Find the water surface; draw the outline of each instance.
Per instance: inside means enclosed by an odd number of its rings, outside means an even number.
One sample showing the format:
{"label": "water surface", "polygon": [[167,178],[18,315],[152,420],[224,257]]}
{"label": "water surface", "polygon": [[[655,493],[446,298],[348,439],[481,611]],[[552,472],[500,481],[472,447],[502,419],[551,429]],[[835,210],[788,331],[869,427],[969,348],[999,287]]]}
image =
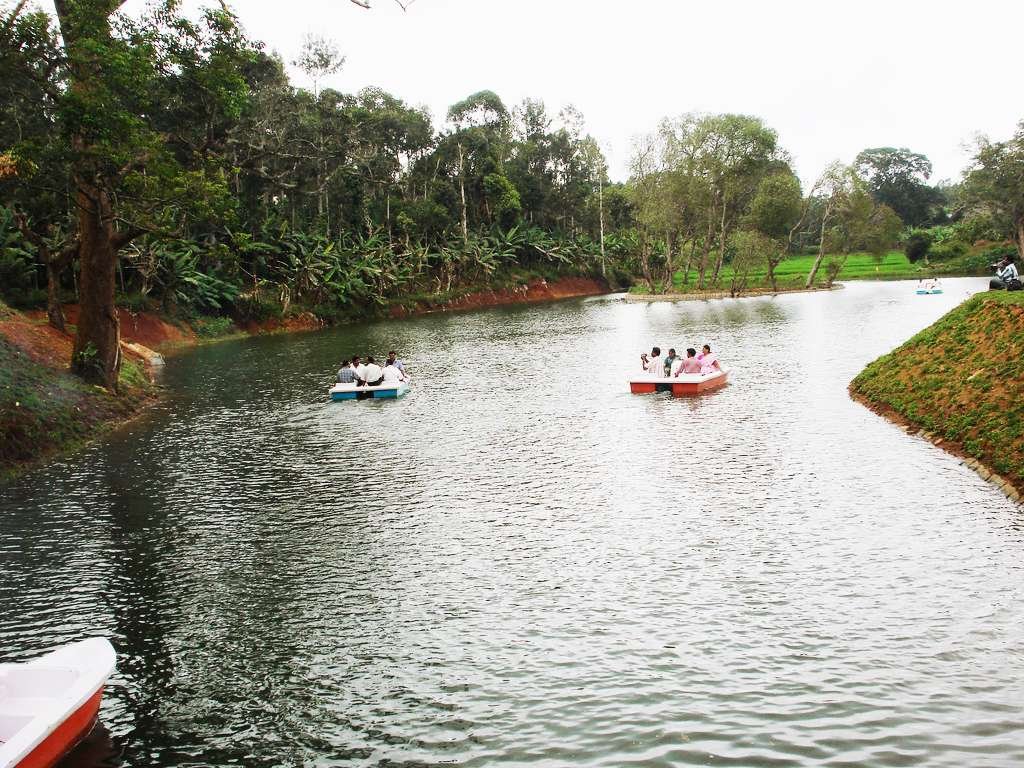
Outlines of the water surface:
{"label": "water surface", "polygon": [[[946,453],[903,432],[848,399],[845,386],[861,368],[984,286],[984,280],[948,280],[942,296],[917,297],[910,283],[852,283],[842,291],[729,301],[642,305],[606,298],[378,323],[307,335],[254,339],[205,347],[168,362],[168,400],[149,416],[68,460],[55,462],[0,491],[0,658],[15,661],[94,633],[111,636],[121,661],[103,705],[103,760],[126,765],[245,766],[1007,766],[1024,764],[1024,602],[1024,512]],[[734,370],[728,388],[696,399],[628,395],[623,373],[643,348],[697,346],[707,341]],[[397,347],[414,375],[414,391],[402,401],[327,403],[325,392],[342,355],[383,353]]]}

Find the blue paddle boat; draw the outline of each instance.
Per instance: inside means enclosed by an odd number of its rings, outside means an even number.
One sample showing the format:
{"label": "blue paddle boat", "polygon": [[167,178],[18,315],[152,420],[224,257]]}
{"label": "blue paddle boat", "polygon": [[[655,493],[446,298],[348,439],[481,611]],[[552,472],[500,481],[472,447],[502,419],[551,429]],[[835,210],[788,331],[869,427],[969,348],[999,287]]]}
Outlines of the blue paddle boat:
{"label": "blue paddle boat", "polygon": [[383,384],[376,386],[358,386],[351,384],[335,384],[328,392],[333,401],[377,399],[395,399],[403,396],[410,391],[410,381],[404,381],[393,384]]}

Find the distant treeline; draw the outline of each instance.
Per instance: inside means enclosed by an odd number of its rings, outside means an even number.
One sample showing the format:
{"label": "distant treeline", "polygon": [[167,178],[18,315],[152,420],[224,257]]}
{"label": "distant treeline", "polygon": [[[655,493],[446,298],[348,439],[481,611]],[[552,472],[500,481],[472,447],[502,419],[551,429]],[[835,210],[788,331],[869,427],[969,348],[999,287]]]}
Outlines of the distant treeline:
{"label": "distant treeline", "polygon": [[[325,315],[354,315],[405,294],[445,293],[529,274],[599,273],[620,284],[642,279],[653,290],[668,288],[679,269],[705,287],[716,286],[726,263],[732,279],[763,266],[774,285],[774,266],[792,252],[818,252],[809,284],[820,266],[834,276],[843,254],[863,250],[881,253],[911,235],[930,241],[920,255],[954,241],[1024,239],[1022,204],[1006,187],[1024,153],[1021,131],[1011,142],[979,144],[975,168],[961,185],[929,186],[929,160],[906,149],[865,149],[851,166],[833,164],[810,190],[802,190],[775,132],[757,118],[740,115],[689,115],[667,121],[636,146],[628,183],[610,184],[603,152],[571,105],[552,115],[541,101],[528,99],[510,109],[493,91],[478,92],[449,107],[443,122],[377,88],[346,94],[320,86],[344,60],[331,40],[311,35],[295,63],[314,85],[308,90],[289,83],[283,62],[246,37],[229,9],[218,5],[186,19],[172,3],[132,18],[111,10],[117,3],[83,0],[56,4],[56,18],[21,1],[0,10],[0,294],[15,304],[47,303],[52,324],[62,325],[60,302],[74,297],[81,305],[73,367],[87,378],[115,387],[119,359],[114,300],[158,303],[182,312],[262,316],[303,304]],[[943,239],[912,229],[945,226]]]}

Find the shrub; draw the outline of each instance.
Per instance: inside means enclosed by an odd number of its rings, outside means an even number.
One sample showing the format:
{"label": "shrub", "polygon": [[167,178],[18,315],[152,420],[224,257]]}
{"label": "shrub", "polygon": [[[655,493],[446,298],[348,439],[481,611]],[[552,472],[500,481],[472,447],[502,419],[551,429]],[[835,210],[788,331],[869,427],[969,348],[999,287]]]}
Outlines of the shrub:
{"label": "shrub", "polygon": [[203,316],[197,318],[190,323],[198,336],[202,338],[215,338],[231,334],[236,330],[234,323],[231,318],[219,316]]}
{"label": "shrub", "polygon": [[968,245],[959,239],[948,239],[930,246],[929,255],[932,261],[949,261],[963,257],[968,251]]}
{"label": "shrub", "polygon": [[908,261],[914,263],[927,257],[933,241],[932,235],[927,230],[913,230],[906,239],[904,248]]}

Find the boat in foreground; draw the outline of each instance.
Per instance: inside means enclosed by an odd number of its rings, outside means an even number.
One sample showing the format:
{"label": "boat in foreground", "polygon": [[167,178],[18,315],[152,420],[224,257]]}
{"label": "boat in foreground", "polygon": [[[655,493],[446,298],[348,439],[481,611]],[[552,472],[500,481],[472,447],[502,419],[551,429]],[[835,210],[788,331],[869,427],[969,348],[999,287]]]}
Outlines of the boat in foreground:
{"label": "boat in foreground", "polygon": [[410,382],[405,381],[394,384],[384,384],[376,386],[358,386],[351,384],[335,384],[329,391],[330,398],[335,401],[374,399],[393,399],[401,397],[408,393],[410,389]]}
{"label": "boat in foreground", "polygon": [[648,374],[639,374],[628,378],[631,393],[638,394],[661,392],[668,392],[677,397],[695,395],[722,387],[728,382],[729,369],[723,368],[707,375],[695,374],[681,374],[676,377],[659,377]]}
{"label": "boat in foreground", "polygon": [[106,638],[93,638],[65,646],[29,662],[0,665],[0,768],[50,768],[87,736],[95,724],[104,687],[116,664],[116,653]]}

